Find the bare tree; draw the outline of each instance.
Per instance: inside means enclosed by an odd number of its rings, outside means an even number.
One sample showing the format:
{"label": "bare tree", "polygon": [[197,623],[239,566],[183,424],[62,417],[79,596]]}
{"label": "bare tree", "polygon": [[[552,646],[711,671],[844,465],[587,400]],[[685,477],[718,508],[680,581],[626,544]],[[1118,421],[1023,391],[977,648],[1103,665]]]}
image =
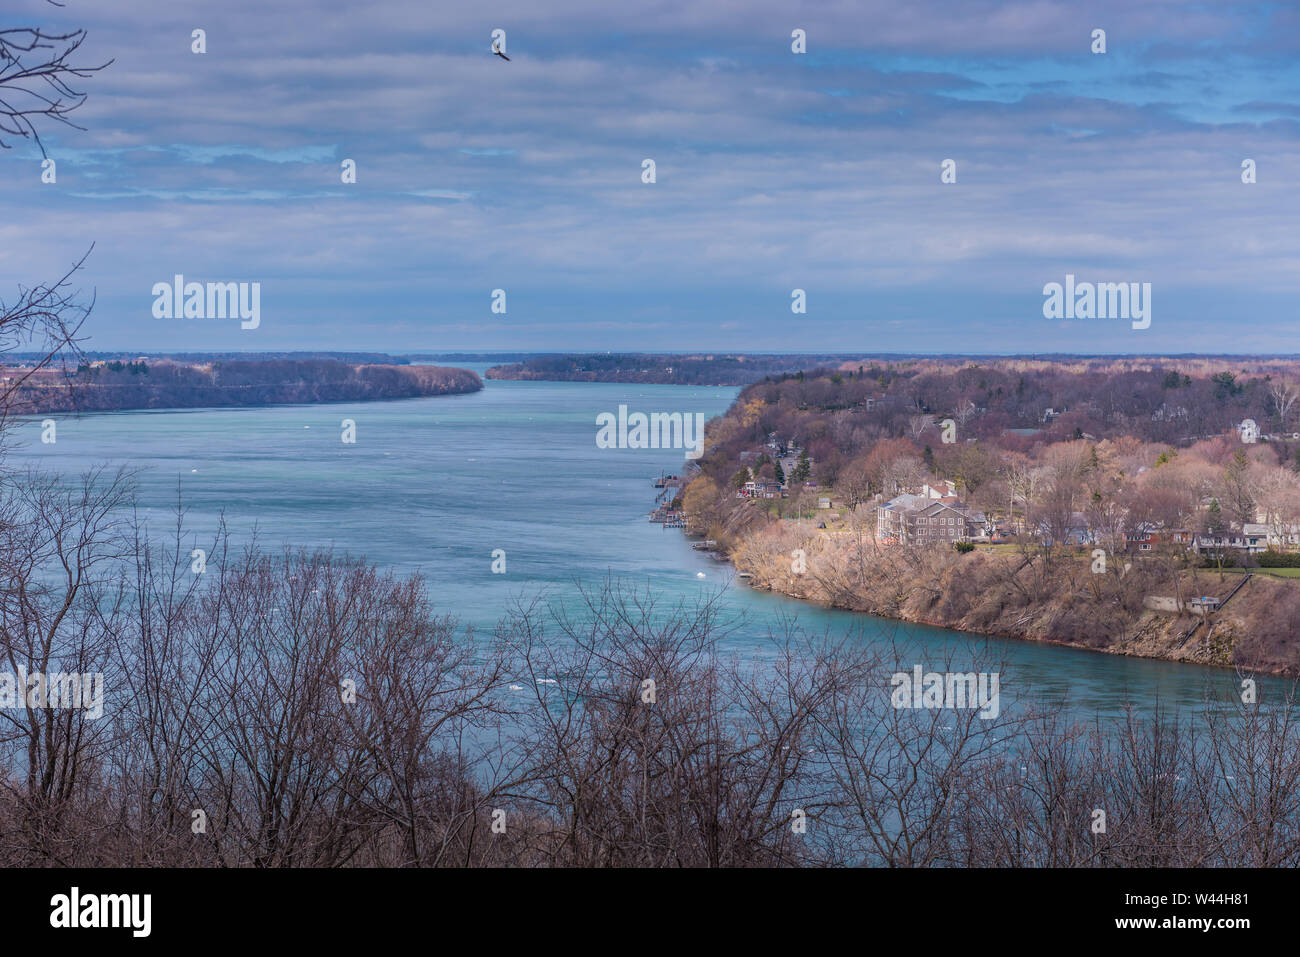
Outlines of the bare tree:
{"label": "bare tree", "polygon": [[929,414],[914,414],[908,417],[908,435],[915,441],[919,440],[922,435],[934,424],[934,416]]}
{"label": "bare tree", "polygon": [[[77,81],[89,77],[110,65],[112,60],[91,67],[78,59],[86,34],[84,30],[61,31],[35,27],[0,28],[0,148],[10,148],[14,139],[30,139],[46,155],[39,128],[46,120],[81,130],[68,117],[86,101],[86,95],[76,89]],[[8,303],[0,298],[0,355],[24,348],[38,352],[41,358],[22,375],[13,378],[0,389],[0,430],[9,411],[12,398],[32,374],[52,363],[56,357],[74,361],[81,358],[76,346],[78,332],[93,307],[94,295],[87,302],[71,289],[70,281],[88,257],[90,249],[57,281],[19,289],[16,299]]]}
{"label": "bare tree", "polygon": [[1273,399],[1275,411],[1280,419],[1282,431],[1287,431],[1290,413],[1295,403],[1300,397],[1300,392],[1292,382],[1279,377],[1272,380],[1269,385],[1269,395]]}
{"label": "bare tree", "polygon": [[[39,474],[6,476],[0,484],[0,656],[14,680],[9,693],[18,698],[0,712],[0,757],[7,770],[0,783],[19,819],[18,828],[28,838],[17,859],[26,864],[66,863],[73,845],[65,826],[75,821],[71,810],[81,789],[103,770],[99,763],[113,743],[109,722],[101,722],[104,689],[112,688],[116,674],[111,653],[113,632],[103,626],[117,605],[112,587],[114,560],[126,554],[126,543],[116,525],[130,490],[126,474],[95,469],[74,483]],[[97,686],[100,706],[93,704]]]}
{"label": "bare tree", "polygon": [[85,30],[60,31],[37,27],[0,29],[0,148],[11,148],[13,138],[30,139],[46,155],[37,124],[43,121],[52,121],[80,130],[68,117],[85,102],[86,94],[76,89],[78,80],[85,79],[110,65],[113,60],[94,66],[76,61],[86,35]]}
{"label": "bare tree", "polygon": [[28,288],[20,286],[16,300],[7,303],[0,297],[0,356],[22,349],[37,352],[38,358],[0,384],[0,432],[4,429],[20,390],[37,372],[54,364],[75,364],[81,357],[78,336],[94,305],[94,293],[87,300],[72,287],[72,277],[81,269],[94,245],[56,281]]}

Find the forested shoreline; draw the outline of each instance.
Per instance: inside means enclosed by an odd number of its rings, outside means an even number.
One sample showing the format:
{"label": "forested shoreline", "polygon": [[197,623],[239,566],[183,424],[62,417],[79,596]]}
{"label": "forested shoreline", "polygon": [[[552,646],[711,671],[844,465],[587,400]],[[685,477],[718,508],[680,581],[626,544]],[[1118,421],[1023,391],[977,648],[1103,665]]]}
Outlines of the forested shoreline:
{"label": "forested shoreline", "polygon": [[[716,541],[751,585],[825,605],[982,634],[1060,643],[1107,652],[1290,674],[1300,673],[1300,585],[1285,577],[1245,576],[1266,559],[1285,566],[1300,550],[1300,441],[1295,432],[1300,369],[1289,360],[1113,359],[1066,362],[923,360],[899,364],[843,366],[769,378],[744,390],[726,415],[708,425],[705,455],[682,498],[690,531]],[[881,510],[919,508],[926,502],[967,524],[954,542],[900,542],[881,534]],[[1212,603],[1207,614],[1188,604],[1192,599]]]}
{"label": "forested shoreline", "polygon": [[770,375],[792,372],[833,359],[829,356],[730,354],[660,354],[629,353],[625,354],[586,354],[531,356],[518,362],[496,365],[485,371],[488,379],[534,381],[612,382],[618,383],[726,386],[745,386]]}
{"label": "forested shoreline", "polygon": [[165,360],[150,360],[83,363],[74,369],[55,365],[37,369],[6,367],[0,370],[10,414],[32,414],[239,406],[381,400],[474,392],[483,388],[479,376],[470,370],[435,366],[356,365],[327,359],[277,359],[273,360],[188,363]]}

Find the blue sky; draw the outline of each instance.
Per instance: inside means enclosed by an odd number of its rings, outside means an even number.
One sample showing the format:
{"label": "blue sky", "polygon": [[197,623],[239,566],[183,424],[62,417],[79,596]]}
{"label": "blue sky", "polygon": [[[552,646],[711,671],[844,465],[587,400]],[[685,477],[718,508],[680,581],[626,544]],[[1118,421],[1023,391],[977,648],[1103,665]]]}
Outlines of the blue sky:
{"label": "blue sky", "polygon": [[[301,2],[145,0],[105,5],[8,0],[3,24],[86,27],[85,60],[116,60],[82,86],[91,97],[74,118],[87,129],[44,128],[59,180],[41,184],[40,153],[22,141],[0,155],[0,295],[58,273],[95,241],[82,281],[98,293],[86,348],[110,350],[724,350],[886,352],[1300,352],[1300,5],[1243,2],[914,0],[906,3],[675,2]],[[1042,287],[1070,273],[1082,280],[1152,283],[1152,326],[1139,331],[1123,320],[1045,320]],[[151,286],[178,273],[195,280],[261,282],[262,323],[153,318]],[[505,29],[510,63],[490,55],[492,29]],[[791,289],[807,291],[807,315],[790,313]],[[357,184],[340,183],[342,159],[357,161]],[[507,290],[507,314],[489,311],[494,288]],[[790,32],[806,30],[808,54],[792,54]],[[1258,183],[1241,183],[1242,159],[1257,161]],[[940,183],[940,163],[956,160],[957,183]],[[656,160],[657,183],[641,183],[642,159]],[[207,53],[191,53],[193,29],[206,30]],[[1107,53],[1089,51],[1096,28],[1106,30]]]}

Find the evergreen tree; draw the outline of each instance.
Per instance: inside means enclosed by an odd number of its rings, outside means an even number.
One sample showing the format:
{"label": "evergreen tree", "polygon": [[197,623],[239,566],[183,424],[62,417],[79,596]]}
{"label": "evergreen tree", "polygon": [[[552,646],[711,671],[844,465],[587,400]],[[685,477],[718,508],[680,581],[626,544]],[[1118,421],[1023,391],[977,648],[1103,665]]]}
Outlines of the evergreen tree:
{"label": "evergreen tree", "polygon": [[800,454],[797,464],[794,470],[793,476],[795,483],[800,483],[808,481],[811,476],[811,463],[807,451],[803,450]]}
{"label": "evergreen tree", "polygon": [[1223,530],[1222,511],[1219,501],[1215,498],[1211,503],[1207,510],[1206,519],[1206,531],[1211,535],[1217,536]]}

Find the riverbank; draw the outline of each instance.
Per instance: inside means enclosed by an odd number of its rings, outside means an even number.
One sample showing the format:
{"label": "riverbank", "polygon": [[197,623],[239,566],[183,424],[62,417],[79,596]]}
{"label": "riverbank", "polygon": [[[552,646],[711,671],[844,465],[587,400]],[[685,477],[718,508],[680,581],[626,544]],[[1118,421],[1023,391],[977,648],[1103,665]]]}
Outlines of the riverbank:
{"label": "riverbank", "polygon": [[1284,675],[1300,675],[1300,640],[1294,637],[1300,592],[1291,581],[1253,575],[1225,606],[1202,619],[1197,613],[1156,611],[1147,605],[1149,596],[1225,598],[1242,579],[1210,570],[1181,567],[1173,560],[1140,560],[1096,574],[1088,556],[982,550],[964,554],[949,549],[880,547],[867,532],[829,532],[786,521],[746,534],[725,553],[742,579],[752,587],[821,606],[992,637],[1009,638],[1130,656]]}
{"label": "riverbank", "polygon": [[482,390],[483,382],[474,371],[449,367],[402,365],[353,364],[327,359],[301,359],[188,363],[167,360],[95,362],[81,365],[77,369],[0,367],[0,378],[10,414],[33,415],[56,413],[262,406],[289,404],[370,401],[470,393]]}
{"label": "riverbank", "polygon": [[486,370],[486,378],[498,380],[725,386],[744,386],[772,376],[793,374],[804,368],[837,367],[848,357],[824,355],[659,354],[632,353],[628,354],[576,354],[536,356],[494,366]]}

